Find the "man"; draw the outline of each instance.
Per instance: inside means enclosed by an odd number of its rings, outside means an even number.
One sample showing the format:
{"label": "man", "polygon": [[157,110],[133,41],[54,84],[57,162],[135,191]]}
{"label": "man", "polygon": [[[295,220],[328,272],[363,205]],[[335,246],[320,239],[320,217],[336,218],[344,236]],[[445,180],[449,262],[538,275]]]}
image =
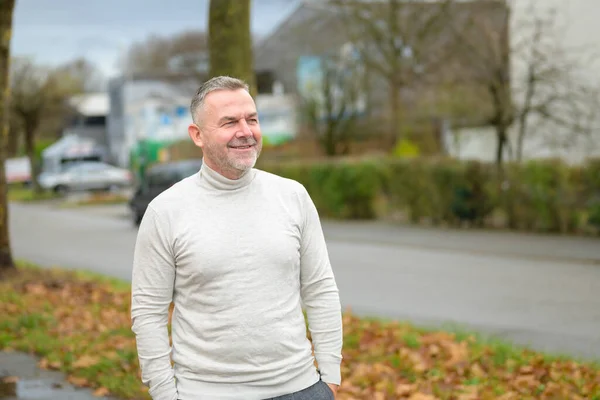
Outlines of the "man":
{"label": "man", "polygon": [[[143,381],[154,400],[244,399],[286,399],[305,400],[334,399],[340,380],[342,329],[340,300],[316,208],[303,185],[253,168],[262,148],[261,132],[255,104],[244,82],[230,77],[216,77],[203,84],[191,102],[192,123],[188,129],[191,140],[203,150],[203,163],[198,173],[181,181],[158,196],[151,202],[141,222],[135,247],[132,280],[132,318]],[[167,330],[168,314],[171,301],[175,304],[172,319],[172,353]],[[307,338],[302,303],[305,307],[314,348],[314,358]]]}

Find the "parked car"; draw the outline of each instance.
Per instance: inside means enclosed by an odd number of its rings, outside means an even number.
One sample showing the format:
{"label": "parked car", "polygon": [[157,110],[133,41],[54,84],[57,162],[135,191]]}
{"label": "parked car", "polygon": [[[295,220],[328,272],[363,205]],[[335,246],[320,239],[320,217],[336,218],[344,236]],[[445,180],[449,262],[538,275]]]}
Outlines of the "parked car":
{"label": "parked car", "polygon": [[117,167],[103,162],[95,161],[84,161],[71,164],[65,167],[63,171],[54,173],[44,172],[39,175],[39,182],[42,188],[63,194],[73,191],[106,190],[120,189],[132,186],[133,182],[133,176],[129,170]]}
{"label": "parked car", "polygon": [[30,161],[28,157],[19,157],[15,158],[10,158],[5,160],[5,170],[6,182],[11,185],[19,184],[26,185],[30,184],[31,176]]}
{"label": "parked car", "polygon": [[162,192],[181,180],[198,172],[203,161],[196,159],[185,160],[157,164],[149,168],[146,172],[145,177],[139,185],[129,202],[129,207],[131,211],[134,223],[138,226],[141,221],[149,203]]}

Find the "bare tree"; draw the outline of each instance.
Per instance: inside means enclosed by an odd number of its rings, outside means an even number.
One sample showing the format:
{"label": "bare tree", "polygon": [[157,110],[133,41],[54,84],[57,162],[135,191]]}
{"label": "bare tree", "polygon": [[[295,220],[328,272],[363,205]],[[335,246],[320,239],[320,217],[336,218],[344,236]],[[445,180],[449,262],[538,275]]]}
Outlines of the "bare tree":
{"label": "bare tree", "polygon": [[153,35],[142,41],[132,44],[121,63],[123,71],[127,74],[148,73],[156,73],[160,74],[173,73],[204,77],[208,69],[208,38],[206,32],[189,30],[172,36],[161,36]]}
{"label": "bare tree", "polygon": [[15,129],[19,129],[24,134],[25,152],[30,161],[31,179],[34,192],[39,193],[41,189],[37,178],[39,171],[35,150],[35,144],[39,129],[47,120],[58,118],[64,122],[67,113],[66,100],[69,96],[83,92],[88,81],[86,70],[81,68],[70,69],[72,68],[62,66],[57,69],[52,69],[35,64],[31,59],[25,58],[14,59],[11,71],[11,89],[10,110],[15,122]]}
{"label": "bare tree", "polygon": [[[486,121],[495,128],[497,142],[495,159],[498,166],[503,165],[505,150],[510,147],[509,136],[509,129],[515,118],[515,110],[512,96],[510,74],[511,49],[509,40],[510,36],[510,13],[506,0],[481,0],[472,2],[473,7],[469,10],[470,14],[466,20],[455,15],[449,20],[452,25],[459,44],[458,50],[466,53],[471,61],[470,75],[461,78],[471,81],[473,85],[479,85],[485,88],[486,96],[490,104],[490,114]],[[486,7],[496,12],[486,13],[480,12]]]}
{"label": "bare tree", "polygon": [[364,93],[363,80],[363,72],[352,53],[318,58],[317,80],[301,94],[302,98],[303,114],[307,121],[309,128],[316,137],[325,154],[329,156],[335,156],[341,154],[348,154],[350,142],[354,135],[354,126],[364,107],[362,97]]}
{"label": "bare tree", "polygon": [[11,71],[11,111],[24,134],[25,152],[30,161],[31,181],[34,192],[38,193],[42,191],[37,178],[39,171],[35,154],[35,135],[40,125],[44,113],[52,100],[52,84],[49,70],[38,67],[30,59],[14,59]]}
{"label": "bare tree", "polygon": [[[490,104],[487,122],[495,128],[497,144],[496,149],[496,161],[499,167],[503,164],[506,153],[517,160],[522,160],[526,138],[542,128],[547,131],[556,132],[556,127],[561,127],[572,133],[589,131],[590,112],[589,93],[581,89],[581,82],[577,82],[576,71],[582,60],[581,56],[573,57],[568,49],[561,47],[560,34],[554,12],[542,13],[534,8],[534,2],[530,3],[532,8],[526,13],[524,18],[516,18],[512,13],[513,3],[508,0],[479,0],[473,2],[470,16],[466,22],[455,17],[451,19],[459,45],[458,49],[468,55],[472,68],[472,74],[467,78],[486,89],[486,95],[481,100]],[[516,143],[511,143],[509,132],[511,128],[516,128]],[[496,9],[495,13],[480,13],[483,8]]]}
{"label": "bare tree", "polygon": [[363,62],[369,71],[381,78],[387,85],[390,123],[389,132],[393,140],[399,139],[401,135],[402,113],[402,93],[404,89],[414,86],[414,82],[423,82],[436,71],[447,57],[448,46],[445,46],[444,32],[447,16],[447,12],[453,1],[449,0],[426,2],[411,0],[388,0],[380,2],[337,0],[330,0],[330,4],[336,8],[344,22],[349,37],[360,49]]}
{"label": "bare tree", "polygon": [[5,271],[14,269],[15,265],[12,256],[8,224],[8,211],[7,188],[5,171],[6,145],[8,137],[9,99],[9,92],[10,47],[13,15],[15,0],[3,0],[0,4],[0,233],[0,271]]}
{"label": "bare tree", "polygon": [[[588,48],[575,49],[564,47],[560,37],[561,30],[556,19],[558,9],[551,8],[547,13],[537,10],[533,1],[526,12],[527,17],[515,22],[521,42],[513,48],[513,57],[516,71],[513,78],[513,89],[515,93],[517,133],[515,157],[517,161],[522,161],[526,138],[544,131],[554,132],[549,139],[554,142],[564,142],[563,147],[580,135],[588,135],[593,128],[598,112],[598,88],[593,86],[590,81],[582,80],[578,77],[581,65],[586,65],[595,54]],[[566,135],[560,135],[563,130]]]}
{"label": "bare tree", "polygon": [[79,92],[100,92],[105,90],[106,86],[106,82],[105,78],[98,67],[85,58],[78,58],[58,66],[53,72],[54,76],[61,81],[60,84],[62,88],[69,89],[64,91]]}

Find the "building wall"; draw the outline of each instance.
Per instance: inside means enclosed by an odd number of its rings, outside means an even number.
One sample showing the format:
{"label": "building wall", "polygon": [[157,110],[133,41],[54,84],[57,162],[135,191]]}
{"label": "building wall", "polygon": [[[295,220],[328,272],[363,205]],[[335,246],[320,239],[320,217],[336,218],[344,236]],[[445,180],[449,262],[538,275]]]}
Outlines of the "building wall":
{"label": "building wall", "polygon": [[187,126],[191,120],[188,109],[193,94],[197,89],[197,82],[188,80],[180,80],[173,83],[156,77],[156,79],[114,80],[109,86],[109,93],[111,104],[111,112],[108,118],[108,135],[110,143],[110,152],[116,164],[126,168],[129,164],[129,156],[131,150],[140,139],[153,138],[160,140],[183,138],[187,136]]}
{"label": "building wall", "polygon": [[[600,66],[600,26],[597,22],[600,17],[600,0],[515,0],[513,4],[513,15],[511,28],[513,35],[518,36],[522,26],[522,21],[530,18],[531,10],[538,16],[544,16],[554,10],[556,21],[555,43],[569,54],[574,64],[574,75],[575,85],[580,85],[591,91],[595,91],[597,96],[595,100],[591,97],[585,100],[578,108],[590,117],[575,118],[570,105],[558,109],[561,113],[567,115],[568,121],[581,123],[589,128],[582,132],[567,128],[543,118],[533,116],[528,125],[528,137],[523,150],[527,158],[544,157],[559,157],[571,163],[579,163],[589,157],[600,157],[600,101]],[[526,65],[514,62],[512,68],[515,86],[521,83]],[[566,62],[563,56],[552,56],[552,62],[558,64]],[[515,101],[519,102],[523,98],[516,97]],[[582,93],[579,89],[575,89],[576,94]],[[519,92],[515,87],[515,93]]]}

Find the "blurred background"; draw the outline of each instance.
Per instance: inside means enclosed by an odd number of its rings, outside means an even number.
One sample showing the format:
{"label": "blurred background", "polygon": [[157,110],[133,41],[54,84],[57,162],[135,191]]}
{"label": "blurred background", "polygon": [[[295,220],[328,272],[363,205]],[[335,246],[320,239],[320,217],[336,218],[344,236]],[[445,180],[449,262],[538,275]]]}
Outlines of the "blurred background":
{"label": "blurred background", "polygon": [[215,74],[231,74],[248,80],[257,105],[265,145],[257,167],[301,182],[309,191],[321,215],[343,304],[358,314],[408,320],[426,325],[457,324],[540,350],[599,360],[600,356],[600,240],[600,27],[600,3],[596,0],[435,0],[429,1],[255,0],[231,14],[217,11],[219,0],[128,1],[18,0],[14,10],[5,170],[10,206],[10,236],[14,257],[41,265],[89,270],[130,281],[132,252],[139,222],[149,202],[164,189],[199,170],[202,154],[188,138],[189,102],[200,84]]}
{"label": "blurred background", "polygon": [[[250,12],[251,58],[241,54],[240,63],[248,64],[266,146],[260,163],[300,160],[322,161],[358,157],[389,161],[396,177],[383,186],[371,181],[370,195],[384,199],[376,204],[358,205],[360,216],[382,216],[438,223],[474,222],[480,225],[549,231],[594,233],[600,222],[600,209],[594,185],[600,151],[598,104],[598,42],[592,17],[598,6],[591,1],[492,1],[283,1],[253,1]],[[146,169],[153,164],[202,156],[187,138],[189,100],[200,83],[210,76],[208,1],[183,0],[167,10],[160,1],[88,4],[60,0],[48,11],[41,0],[18,1],[14,18],[13,59],[10,76],[12,95],[6,171],[10,184],[26,183],[35,190],[63,194],[81,189],[115,189],[142,185]],[[70,171],[71,162],[96,162]],[[399,194],[395,187],[412,188]],[[333,214],[353,212],[328,209]]]}

